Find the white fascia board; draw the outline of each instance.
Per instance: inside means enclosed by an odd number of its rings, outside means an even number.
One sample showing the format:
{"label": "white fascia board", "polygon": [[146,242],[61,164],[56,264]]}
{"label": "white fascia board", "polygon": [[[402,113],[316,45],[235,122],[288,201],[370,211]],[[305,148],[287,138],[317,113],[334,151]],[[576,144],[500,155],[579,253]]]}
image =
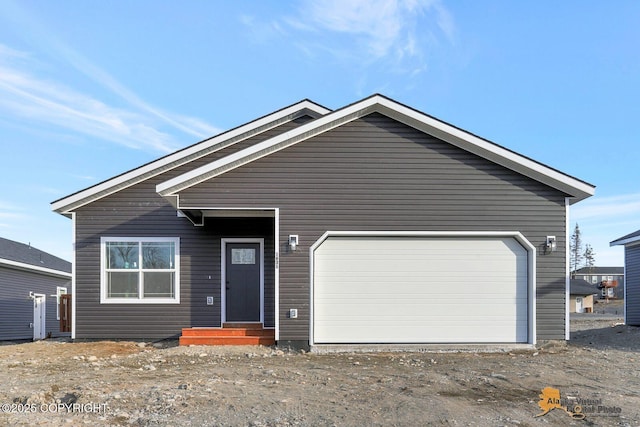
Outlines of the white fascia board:
{"label": "white fascia board", "polygon": [[596,191],[593,186],[474,135],[389,99],[379,95],[375,95],[326,115],[312,122],[216,161],[157,185],[156,190],[162,196],[168,196],[270,154],[374,112],[378,112],[445,141],[453,145],[482,157],[569,194],[575,202],[591,196]]}
{"label": "white fascia board", "polygon": [[308,100],[304,100],[293,105],[213,137],[135,169],[56,201],[51,204],[53,211],[63,214],[68,214],[75,209],[128,187],[224,148],[292,120],[308,112],[323,116],[332,111]]}
{"label": "white fascia board", "polygon": [[635,236],[624,239],[621,240],[621,239],[610,242],[610,246],[624,246],[634,244],[638,242],[640,242],[640,234],[639,236]]}
{"label": "white fascia board", "polygon": [[62,271],[43,267],[41,267],[30,264],[15,261],[6,259],[0,259],[0,266],[4,266],[10,268],[27,271],[58,277],[71,279],[73,274]]}

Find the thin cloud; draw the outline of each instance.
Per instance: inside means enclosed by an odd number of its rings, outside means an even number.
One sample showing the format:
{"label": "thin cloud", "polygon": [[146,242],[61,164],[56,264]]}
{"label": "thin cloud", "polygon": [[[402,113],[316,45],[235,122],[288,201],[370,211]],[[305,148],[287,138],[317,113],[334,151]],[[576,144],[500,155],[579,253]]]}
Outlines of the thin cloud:
{"label": "thin cloud", "polygon": [[[203,138],[219,133],[218,129],[199,119],[176,115],[173,118],[148,105],[106,75],[96,71],[94,76],[129,102],[135,108],[127,109],[110,106],[97,99],[79,92],[63,84],[33,75],[29,69],[38,69],[27,53],[19,52],[0,44],[0,111],[6,117],[12,117],[30,122],[31,127],[36,122],[70,130],[135,149],[150,149],[164,153],[173,151],[181,145],[173,136],[159,128],[158,119],[182,132],[199,138]],[[86,69],[91,67],[85,63]]]}
{"label": "thin cloud", "polygon": [[24,209],[11,203],[7,202],[0,201],[0,220],[9,221],[9,223],[4,222],[1,224],[6,226],[10,225],[11,220],[12,221],[23,219],[26,217]]}
{"label": "thin cloud", "polygon": [[161,120],[167,124],[187,134],[200,138],[204,138],[219,132],[217,129],[200,121],[197,129],[192,127],[188,124],[197,120],[167,113],[147,103],[119,82],[108,73],[93,64],[81,55],[68,47],[58,42],[54,44],[58,50],[67,61],[79,71],[85,75],[139,109]]}
{"label": "thin cloud", "polygon": [[95,181],[96,179],[96,177],[89,175],[88,175],[69,174],[67,175],[74,178],[74,179],[78,179],[88,181]]}
{"label": "thin cloud", "polygon": [[91,97],[78,93],[67,87],[39,79],[23,71],[0,65],[0,111],[32,122],[39,122],[66,128],[78,132],[133,148],[150,148],[163,152],[168,152],[178,147],[169,135],[155,129],[151,125],[144,122],[144,118],[137,114],[111,107]]}
{"label": "thin cloud", "polygon": [[[282,22],[290,28],[306,35],[318,46],[324,46],[326,50],[333,51],[339,50],[349,53],[338,57],[349,57],[360,56],[359,60],[365,59],[370,62],[385,59],[401,62],[413,61],[419,63],[410,65],[411,72],[421,71],[427,68],[423,64],[431,48],[441,40],[452,43],[456,32],[454,20],[452,16],[439,0],[304,0],[298,15],[284,18]],[[327,33],[347,37],[338,41],[326,37]]]}
{"label": "thin cloud", "polygon": [[580,222],[582,220],[600,220],[610,222],[622,218],[630,216],[640,217],[640,192],[631,194],[619,195],[589,199],[582,202],[571,209],[571,217],[572,221]]}
{"label": "thin cloud", "polygon": [[[140,134],[154,134],[147,129],[152,118],[160,121],[167,125],[184,133],[200,139],[219,133],[218,129],[197,119],[187,119],[182,116],[169,113],[158,108],[146,102],[112,76],[106,71],[97,66],[81,54],[70,47],[65,43],[33,13],[21,4],[11,2],[6,6],[14,20],[18,21],[25,32],[29,34],[31,39],[39,44],[54,58],[58,61],[62,60],[79,72],[127,102],[133,108],[128,110],[137,109],[138,116],[145,115],[145,125],[138,130]],[[11,56],[15,58],[24,58],[26,54],[14,50],[9,47],[0,45],[0,58]],[[194,122],[198,122],[199,126],[195,127],[190,126]],[[166,142],[159,142],[159,146],[164,146]]]}

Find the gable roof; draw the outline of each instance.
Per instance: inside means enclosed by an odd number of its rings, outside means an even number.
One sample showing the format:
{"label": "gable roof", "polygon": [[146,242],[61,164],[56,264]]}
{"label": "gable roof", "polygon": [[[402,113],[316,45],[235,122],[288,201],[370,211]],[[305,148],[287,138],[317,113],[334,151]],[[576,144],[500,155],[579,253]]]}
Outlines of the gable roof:
{"label": "gable roof", "polygon": [[53,210],[69,217],[71,212],[80,207],[160,174],[227,147],[255,135],[276,127],[306,115],[316,118],[327,114],[330,110],[305,98],[304,100],[207,139],[129,171],[55,201],[51,204]]}
{"label": "gable roof", "polygon": [[0,238],[0,266],[15,268],[62,276],[70,278],[72,267],[71,263],[48,253],[35,248],[29,245],[2,238]]}
{"label": "gable roof", "polygon": [[629,234],[619,238],[611,242],[610,241],[610,246],[621,245],[626,245],[635,243],[640,241],[640,230],[637,231]]}
{"label": "gable roof", "polygon": [[431,135],[458,147],[487,159],[552,187],[569,195],[574,203],[591,196],[596,191],[594,186],[515,152],[383,96],[376,94],[355,103],[334,111],[292,130],[269,139],[156,185],[157,192],[173,204],[177,206],[177,194],[185,189],[315,136],[372,113],[377,112]]}
{"label": "gable roof", "polygon": [[583,267],[575,271],[574,274],[591,275],[624,275],[624,267],[597,267]]}
{"label": "gable roof", "polygon": [[595,294],[599,293],[598,289],[593,285],[586,281],[582,279],[570,279],[570,295],[588,295]]}

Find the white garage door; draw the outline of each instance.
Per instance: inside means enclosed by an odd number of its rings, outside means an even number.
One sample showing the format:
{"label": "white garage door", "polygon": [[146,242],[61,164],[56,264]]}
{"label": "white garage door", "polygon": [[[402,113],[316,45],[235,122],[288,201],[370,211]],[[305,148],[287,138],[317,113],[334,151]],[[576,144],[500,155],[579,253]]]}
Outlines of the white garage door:
{"label": "white garage door", "polygon": [[527,250],[513,237],[394,237],[330,236],[314,251],[313,318],[313,343],[515,343],[528,341],[528,273]]}

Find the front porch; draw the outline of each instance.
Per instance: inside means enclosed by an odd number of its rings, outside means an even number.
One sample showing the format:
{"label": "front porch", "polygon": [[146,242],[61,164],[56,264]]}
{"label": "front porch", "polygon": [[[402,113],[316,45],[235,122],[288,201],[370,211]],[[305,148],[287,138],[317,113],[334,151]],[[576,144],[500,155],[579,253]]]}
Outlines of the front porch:
{"label": "front porch", "polygon": [[199,233],[202,248],[208,253],[196,249],[191,259],[191,318],[189,323],[183,323],[179,340],[179,345],[274,345],[276,341],[276,219],[273,211],[228,210],[202,210],[202,223],[195,228]]}
{"label": "front porch", "polygon": [[242,322],[243,323],[232,322],[223,324],[222,328],[203,327],[187,328],[183,328],[181,337],[179,339],[179,346],[194,345],[264,345],[266,346],[275,345],[275,329],[271,328],[265,329],[262,323]]}

